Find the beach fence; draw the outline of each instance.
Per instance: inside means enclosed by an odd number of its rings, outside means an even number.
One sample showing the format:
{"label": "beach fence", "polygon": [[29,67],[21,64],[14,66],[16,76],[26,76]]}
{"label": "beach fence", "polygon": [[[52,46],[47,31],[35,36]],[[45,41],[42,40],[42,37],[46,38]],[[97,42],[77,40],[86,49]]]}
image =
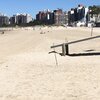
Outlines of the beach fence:
{"label": "beach fence", "polygon": [[62,54],[63,56],[68,55],[69,55],[69,45],[72,44],[86,41],[93,39],[100,38],[100,34],[99,36],[96,36],[87,38],[74,41],[60,44],[51,46],[51,48],[62,47]]}

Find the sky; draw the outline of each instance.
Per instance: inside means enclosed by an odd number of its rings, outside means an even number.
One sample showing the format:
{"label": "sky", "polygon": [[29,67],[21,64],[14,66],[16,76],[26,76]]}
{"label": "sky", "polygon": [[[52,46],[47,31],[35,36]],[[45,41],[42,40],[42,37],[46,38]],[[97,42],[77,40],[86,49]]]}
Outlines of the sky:
{"label": "sky", "polygon": [[35,17],[35,15],[40,11],[48,9],[53,10],[58,9],[56,8],[64,9],[62,10],[67,11],[71,9],[72,8],[78,7],[77,6],[78,4],[82,4],[86,6],[95,5],[100,5],[100,0],[1,0],[0,3],[0,13],[3,13],[7,15],[8,16],[12,16],[13,14],[20,13],[28,13],[32,15],[34,19]]}

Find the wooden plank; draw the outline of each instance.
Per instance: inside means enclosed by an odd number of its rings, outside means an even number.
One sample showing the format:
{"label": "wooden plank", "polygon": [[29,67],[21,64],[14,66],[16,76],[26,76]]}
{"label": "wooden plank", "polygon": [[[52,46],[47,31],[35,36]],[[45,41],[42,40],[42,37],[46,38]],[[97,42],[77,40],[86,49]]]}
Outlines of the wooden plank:
{"label": "wooden plank", "polygon": [[[74,41],[66,43],[63,43],[67,45],[76,43],[86,41],[93,39],[100,38],[100,34],[99,36],[96,36],[87,38]],[[61,44],[57,45],[51,46],[51,48],[59,47],[63,45],[64,44]]]}
{"label": "wooden plank", "polygon": [[99,36],[92,37],[83,39],[78,40],[67,43],[65,44],[72,44],[80,42],[86,41],[97,38],[100,38],[100,34]]}

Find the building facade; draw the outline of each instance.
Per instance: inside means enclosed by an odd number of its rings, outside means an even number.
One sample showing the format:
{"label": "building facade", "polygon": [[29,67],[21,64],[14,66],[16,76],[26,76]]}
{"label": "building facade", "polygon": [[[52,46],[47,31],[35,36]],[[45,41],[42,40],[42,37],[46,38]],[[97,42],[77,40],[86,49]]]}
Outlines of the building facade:
{"label": "building facade", "polygon": [[54,21],[55,25],[61,25],[69,23],[68,22],[68,13],[67,12],[63,12],[62,9],[57,9],[59,10],[54,10]]}
{"label": "building facade", "polygon": [[13,24],[24,24],[28,23],[32,21],[32,16],[28,14],[15,14],[17,15],[13,15],[10,19],[10,23]]}
{"label": "building facade", "polygon": [[7,25],[9,25],[9,17],[4,15],[0,14],[0,26]]}
{"label": "building facade", "polygon": [[53,12],[49,10],[44,10],[46,11],[40,11],[36,16],[36,20],[37,20],[45,24],[54,24],[54,13]]}
{"label": "building facade", "polygon": [[36,20],[40,21],[45,24],[51,24],[60,25],[68,23],[68,16],[67,12],[63,12],[62,9],[56,9],[58,10],[51,11],[47,10],[45,11],[40,11],[36,16]]}
{"label": "building facade", "polygon": [[87,24],[89,20],[89,11],[88,7],[86,7],[82,5],[78,5],[78,7],[76,8],[72,8],[68,13],[68,21],[69,19],[68,24],[72,26],[75,26],[80,25],[78,26],[85,25],[83,26],[87,25]]}

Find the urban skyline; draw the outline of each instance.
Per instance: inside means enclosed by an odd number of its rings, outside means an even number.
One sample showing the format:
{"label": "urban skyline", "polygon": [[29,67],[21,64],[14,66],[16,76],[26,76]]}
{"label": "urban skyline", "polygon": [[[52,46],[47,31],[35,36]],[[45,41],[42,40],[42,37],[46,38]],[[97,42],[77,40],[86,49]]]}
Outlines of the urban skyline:
{"label": "urban skyline", "polygon": [[40,0],[42,1],[36,0],[29,0],[31,1],[25,0],[26,1],[22,0],[8,0],[10,1],[3,0],[2,2],[1,0],[0,7],[0,12],[6,14],[8,16],[12,16],[13,14],[20,13],[27,13],[31,14],[34,19],[35,17],[35,16],[38,12],[42,10],[47,9],[53,10],[59,8],[63,9],[65,11],[71,10],[70,9],[75,7],[79,4],[82,4],[87,6],[96,5],[100,5],[100,4],[99,0],[92,1],[88,0],[73,0],[75,1],[71,0],[66,0],[60,1],[54,0],[56,1],[50,0],[51,1],[45,0]]}

